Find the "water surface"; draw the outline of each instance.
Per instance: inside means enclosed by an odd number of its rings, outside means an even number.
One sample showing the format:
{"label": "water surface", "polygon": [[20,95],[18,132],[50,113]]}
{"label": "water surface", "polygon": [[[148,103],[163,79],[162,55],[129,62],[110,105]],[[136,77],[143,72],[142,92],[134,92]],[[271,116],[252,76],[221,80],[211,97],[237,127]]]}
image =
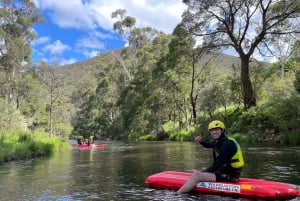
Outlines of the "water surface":
{"label": "water surface", "polygon": [[[208,195],[191,194],[175,195],[169,190],[156,190],[148,188],[144,182],[145,178],[150,175],[158,172],[167,170],[184,171],[192,169],[202,169],[210,164],[212,155],[211,150],[208,150],[197,144],[189,142],[156,142],[134,143],[123,143],[109,142],[104,149],[72,149],[58,153],[48,158],[43,158],[35,160],[12,162],[0,166],[0,186],[1,200],[13,200],[17,201],[30,200],[58,200],[86,200],[119,201],[124,200],[133,201],[167,200],[184,200],[193,201],[197,200],[228,201],[249,201],[249,199],[241,199]],[[288,183],[299,186],[300,184],[300,151],[299,147],[250,147],[242,146],[247,166],[243,172],[243,177],[248,177],[266,179]]]}

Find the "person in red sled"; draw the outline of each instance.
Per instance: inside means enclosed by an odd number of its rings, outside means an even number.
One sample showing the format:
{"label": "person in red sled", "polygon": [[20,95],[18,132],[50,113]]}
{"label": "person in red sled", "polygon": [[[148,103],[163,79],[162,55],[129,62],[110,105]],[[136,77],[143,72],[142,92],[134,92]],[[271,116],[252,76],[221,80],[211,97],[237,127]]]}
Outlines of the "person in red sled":
{"label": "person in red sled", "polygon": [[202,137],[203,136],[199,135],[195,137],[194,141],[199,143],[206,148],[213,148],[213,156],[214,160],[213,164],[209,167],[201,171],[194,170],[192,175],[189,179],[176,193],[185,193],[190,191],[196,186],[198,182],[205,181],[214,181],[237,182],[239,178],[244,165],[243,155],[240,147],[236,140],[225,135],[225,127],[224,123],[218,120],[214,120],[208,124],[208,130],[213,140],[212,142],[208,142],[202,141]]}

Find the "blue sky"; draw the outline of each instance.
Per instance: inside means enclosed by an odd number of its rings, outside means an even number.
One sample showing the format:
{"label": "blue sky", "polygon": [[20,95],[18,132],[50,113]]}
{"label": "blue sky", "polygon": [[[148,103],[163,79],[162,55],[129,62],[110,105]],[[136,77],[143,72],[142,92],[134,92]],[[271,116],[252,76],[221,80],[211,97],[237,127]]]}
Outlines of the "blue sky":
{"label": "blue sky", "polygon": [[181,0],[90,0],[32,0],[42,12],[43,16],[47,22],[38,24],[34,26],[37,35],[37,39],[32,42],[32,54],[33,62],[37,63],[42,60],[50,64],[54,61],[58,60],[61,65],[74,63],[88,59],[95,56],[100,52],[121,48],[126,44],[112,29],[113,24],[115,20],[111,18],[111,13],[119,9],[127,9],[127,15],[136,17],[136,27],[149,26],[167,33],[171,33],[176,25],[180,22],[182,13],[186,8]]}

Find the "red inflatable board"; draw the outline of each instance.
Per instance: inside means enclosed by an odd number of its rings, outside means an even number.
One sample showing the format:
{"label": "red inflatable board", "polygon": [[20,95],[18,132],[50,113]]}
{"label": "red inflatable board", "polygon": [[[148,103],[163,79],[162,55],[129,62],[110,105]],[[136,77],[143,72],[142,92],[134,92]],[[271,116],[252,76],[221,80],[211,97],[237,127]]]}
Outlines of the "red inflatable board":
{"label": "red inflatable board", "polygon": [[85,144],[80,144],[82,145],[77,144],[73,144],[71,145],[75,148],[85,149],[98,148],[102,148],[100,149],[105,148],[105,145],[103,144],[89,144],[91,145]]}
{"label": "red inflatable board", "polygon": [[[261,199],[288,200],[293,199],[300,195],[300,191],[295,187],[291,185],[283,183],[265,180],[246,178],[241,178],[237,183],[215,182],[199,182],[194,189],[194,191],[205,194],[210,194],[226,196],[239,197],[257,198]],[[151,175],[145,179],[145,182],[149,187],[157,189],[168,189],[177,190],[188,180],[192,173],[188,172],[166,171]]]}

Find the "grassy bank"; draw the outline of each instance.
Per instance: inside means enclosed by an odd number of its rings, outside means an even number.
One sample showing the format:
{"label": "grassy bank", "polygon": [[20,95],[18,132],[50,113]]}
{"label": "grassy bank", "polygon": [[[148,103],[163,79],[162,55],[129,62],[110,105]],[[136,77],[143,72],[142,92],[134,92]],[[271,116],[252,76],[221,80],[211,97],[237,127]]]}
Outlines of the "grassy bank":
{"label": "grassy bank", "polygon": [[35,158],[42,156],[48,156],[55,152],[60,150],[64,148],[68,148],[69,144],[62,139],[57,137],[51,137],[50,139],[47,133],[38,132],[34,133],[21,131],[22,132],[0,132],[0,164],[10,161],[15,160],[25,160]]}

